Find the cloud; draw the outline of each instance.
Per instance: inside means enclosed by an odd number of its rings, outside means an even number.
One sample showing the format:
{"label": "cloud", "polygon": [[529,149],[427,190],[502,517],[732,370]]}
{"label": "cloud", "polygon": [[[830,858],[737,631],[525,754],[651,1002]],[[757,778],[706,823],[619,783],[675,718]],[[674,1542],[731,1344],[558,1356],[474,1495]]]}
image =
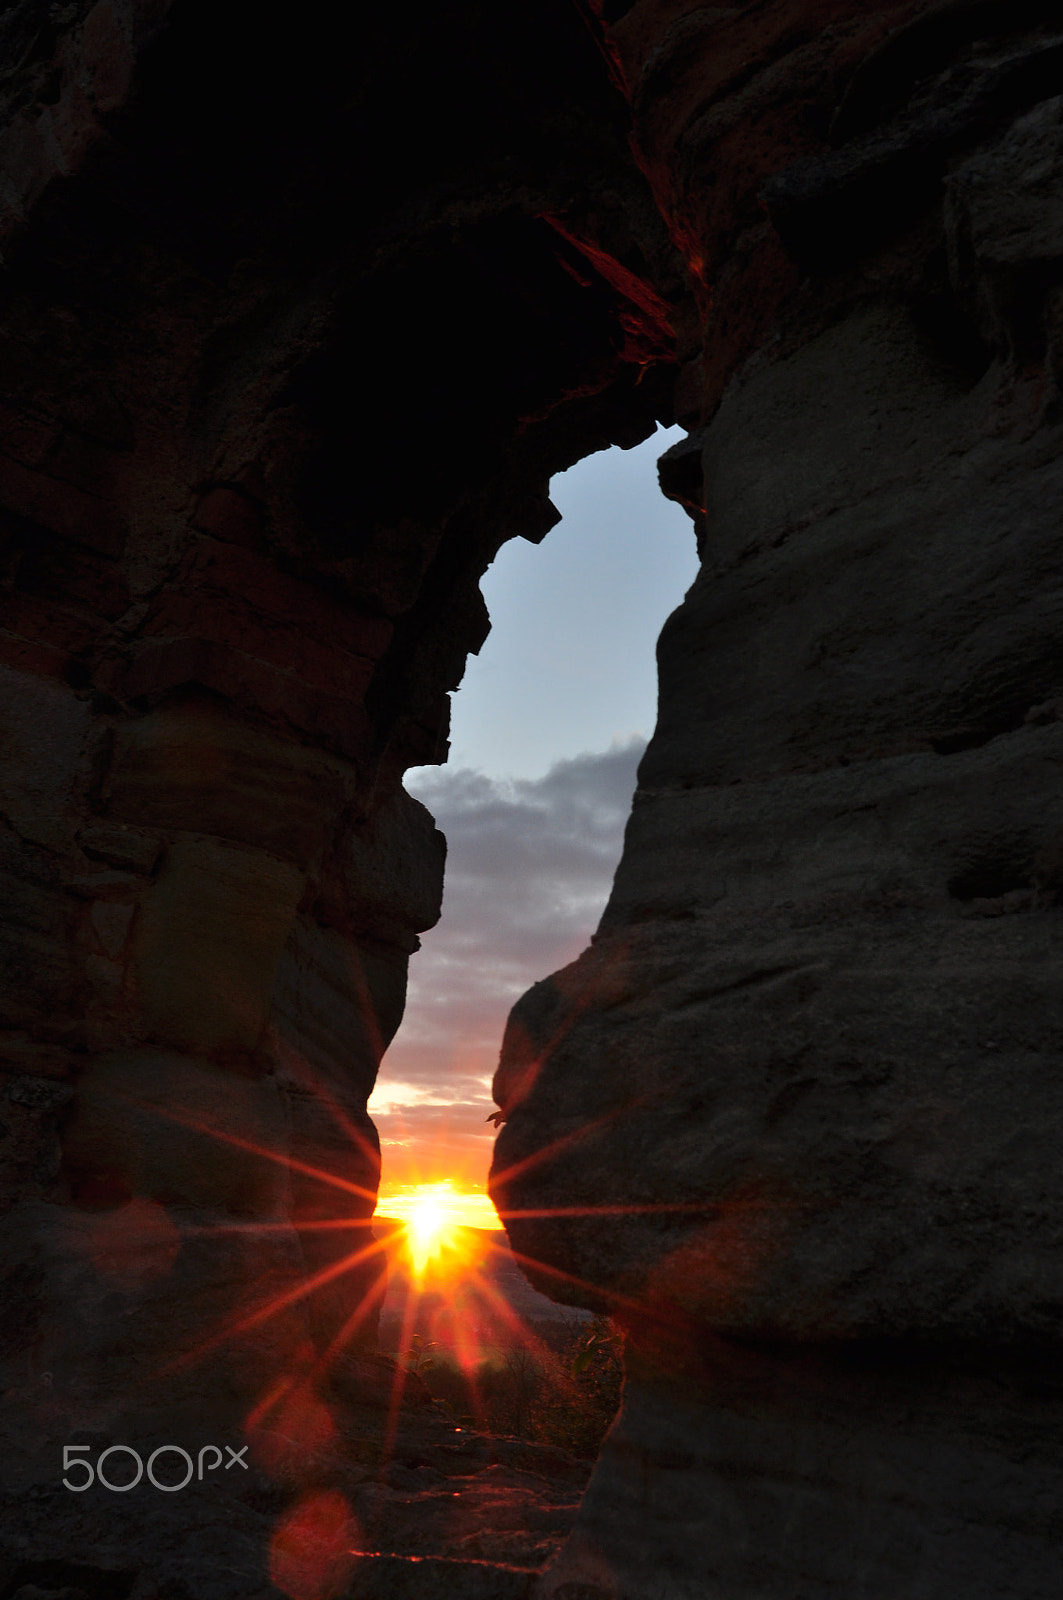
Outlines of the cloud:
{"label": "cloud", "polygon": [[[406,1167],[416,1159],[425,1176],[449,1175],[444,1154],[477,1166],[481,1182],[495,1131],[483,1122],[492,1105],[489,1088],[509,1008],[531,984],[575,958],[583,950],[603,911],[617,863],[644,741],[640,738],[603,752],[561,761],[538,780],[493,780],[473,770],[426,769],[407,785],[429,809],[449,841],[442,918],[412,961],[405,1022],[385,1059],[370,1109],[396,1164]],[[428,1172],[437,1154],[446,1171]]]}

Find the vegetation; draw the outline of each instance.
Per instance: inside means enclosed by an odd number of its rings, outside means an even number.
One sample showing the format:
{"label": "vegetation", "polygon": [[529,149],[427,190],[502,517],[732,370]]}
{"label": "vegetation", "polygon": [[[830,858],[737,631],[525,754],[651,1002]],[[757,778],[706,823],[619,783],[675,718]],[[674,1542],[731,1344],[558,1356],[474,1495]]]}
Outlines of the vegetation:
{"label": "vegetation", "polygon": [[415,1333],[412,1337],[410,1348],[405,1352],[405,1358],[408,1369],[421,1377],[436,1365],[435,1357],[430,1353],[437,1348],[437,1341],[426,1341],[420,1333]]}
{"label": "vegetation", "polygon": [[581,1457],[594,1458],[619,1406],[622,1382],[621,1333],[607,1317],[596,1317],[591,1324],[563,1321],[537,1325],[534,1337],[494,1347],[472,1371],[465,1373],[451,1354],[416,1337],[405,1361],[422,1376],[434,1397],[444,1402],[456,1421],[487,1431],[554,1445]]}

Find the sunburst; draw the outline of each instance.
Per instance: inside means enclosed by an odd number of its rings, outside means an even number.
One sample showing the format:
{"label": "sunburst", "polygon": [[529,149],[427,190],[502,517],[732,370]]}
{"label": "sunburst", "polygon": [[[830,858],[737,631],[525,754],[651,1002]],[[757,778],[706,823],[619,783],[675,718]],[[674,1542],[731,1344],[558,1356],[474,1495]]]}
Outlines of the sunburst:
{"label": "sunburst", "polygon": [[407,1248],[416,1279],[422,1279],[431,1264],[435,1277],[462,1271],[469,1256],[469,1228],[499,1230],[498,1214],[484,1192],[458,1188],[450,1178],[431,1182],[421,1182],[382,1189],[375,1216],[378,1221],[394,1220],[404,1224]]}

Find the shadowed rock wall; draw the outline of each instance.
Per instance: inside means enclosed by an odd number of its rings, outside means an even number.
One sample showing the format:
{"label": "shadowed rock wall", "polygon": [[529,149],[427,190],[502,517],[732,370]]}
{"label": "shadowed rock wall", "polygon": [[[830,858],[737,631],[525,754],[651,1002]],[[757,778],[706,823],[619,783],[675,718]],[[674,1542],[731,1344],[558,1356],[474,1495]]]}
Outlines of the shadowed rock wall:
{"label": "shadowed rock wall", "polygon": [[[24,0],[1,18],[0,476],[3,916],[0,932],[0,1156],[5,1515],[0,1590],[240,1598],[267,1593],[270,1535],[301,1495],[339,1494],[358,1406],[397,1403],[392,1369],[370,1354],[383,1282],[370,1231],[380,1157],[365,1102],[403,1009],[407,959],[438,914],[445,842],[400,785],[405,767],[446,758],[447,696],[489,628],[477,580],[505,538],[539,539],[555,521],[548,478],[590,450],[643,439],[665,417],[686,293],[680,263],[626,143],[627,112],[583,17],[564,0],[537,7],[534,23],[476,3],[358,16],[354,53],[339,13],[265,14],[258,5],[112,0],[60,9]],[[249,1441],[252,1465],[177,1494],[63,1488],[63,1449],[217,1447]],[[109,1474],[128,1482],[131,1461],[119,1451]]]}
{"label": "shadowed rock wall", "polygon": [[496,1149],[492,1190],[535,1283],[559,1298],[610,1309],[627,1327],[628,1390],[568,1548],[540,1593],[612,1597],[1052,1596],[1058,1588],[1061,1473],[1058,1339],[1063,1298],[1060,1047],[1060,488],[1059,306],[1063,273],[1063,32],[1046,6],[680,5],[607,6],[613,54],[633,106],[638,154],[700,287],[706,346],[680,379],[677,405],[692,434],[661,461],[661,485],[695,516],[701,574],[660,638],[660,721],[644,760],[614,891],[590,950],[528,993],[512,1013],[495,1085],[507,1119]]}

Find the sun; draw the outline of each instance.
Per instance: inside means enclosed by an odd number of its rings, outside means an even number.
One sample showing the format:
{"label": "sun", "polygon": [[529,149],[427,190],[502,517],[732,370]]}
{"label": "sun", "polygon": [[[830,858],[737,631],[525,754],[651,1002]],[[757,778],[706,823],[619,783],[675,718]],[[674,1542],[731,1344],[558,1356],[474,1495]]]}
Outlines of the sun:
{"label": "sun", "polygon": [[467,1229],[498,1229],[497,1213],[486,1195],[455,1189],[450,1179],[435,1182],[404,1185],[380,1195],[376,1214],[381,1218],[390,1217],[402,1222],[405,1228],[406,1244],[416,1277],[422,1279],[431,1265],[433,1272],[454,1270],[470,1252],[472,1237]]}
{"label": "sun", "polygon": [[429,1260],[438,1255],[443,1247],[452,1240],[453,1228],[437,1198],[431,1194],[426,1194],[417,1200],[407,1221],[407,1229],[415,1270],[418,1276],[422,1276]]}

